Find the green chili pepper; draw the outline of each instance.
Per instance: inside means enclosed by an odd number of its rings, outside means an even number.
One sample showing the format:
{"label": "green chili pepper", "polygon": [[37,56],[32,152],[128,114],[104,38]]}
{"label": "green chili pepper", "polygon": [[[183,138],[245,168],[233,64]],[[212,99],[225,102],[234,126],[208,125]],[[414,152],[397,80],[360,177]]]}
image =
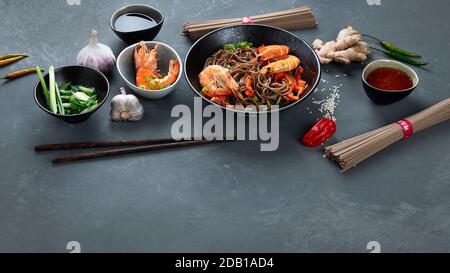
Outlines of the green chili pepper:
{"label": "green chili pepper", "polygon": [[416,66],[424,66],[428,64],[427,62],[423,62],[414,60],[404,55],[397,52],[391,51],[385,51],[384,53],[392,57],[405,63],[410,64]]}
{"label": "green chili pepper", "polygon": [[387,41],[381,40],[383,41],[380,41],[381,46],[390,51],[393,52],[406,56],[410,57],[421,58],[421,55],[417,53],[412,52],[402,49]]}
{"label": "green chili pepper", "polygon": [[373,49],[383,53],[389,56],[402,62],[416,66],[424,66],[428,64],[427,62],[423,62],[412,59],[407,56],[404,55],[397,52],[381,49],[370,47]]}
{"label": "green chili pepper", "polygon": [[372,38],[373,39],[379,42],[380,45],[385,49],[405,56],[417,58],[421,58],[422,57],[420,54],[408,51],[401,48],[388,41],[379,39],[373,36],[366,34],[363,35],[363,36]]}

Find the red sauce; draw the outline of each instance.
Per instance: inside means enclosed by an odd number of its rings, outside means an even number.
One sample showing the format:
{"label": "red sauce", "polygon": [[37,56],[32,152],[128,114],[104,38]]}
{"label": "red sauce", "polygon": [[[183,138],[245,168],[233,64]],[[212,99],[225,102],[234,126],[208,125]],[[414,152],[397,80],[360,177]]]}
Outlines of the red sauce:
{"label": "red sauce", "polygon": [[382,90],[395,91],[400,91],[408,89],[413,87],[413,82],[411,78],[404,72],[398,69],[386,67],[378,68],[374,70],[367,75],[366,82],[370,85],[374,87]]}

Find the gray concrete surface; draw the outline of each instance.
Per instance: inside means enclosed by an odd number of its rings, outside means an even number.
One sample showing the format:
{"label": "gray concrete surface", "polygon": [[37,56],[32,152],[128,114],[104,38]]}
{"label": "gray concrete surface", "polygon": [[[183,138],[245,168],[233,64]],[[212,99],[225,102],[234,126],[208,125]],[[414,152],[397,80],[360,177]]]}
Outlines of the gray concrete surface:
{"label": "gray concrete surface", "polygon": [[[450,248],[450,161],[449,122],[428,130],[377,155],[348,173],[341,174],[333,163],[322,158],[322,149],[306,149],[297,140],[321,114],[313,101],[328,97],[328,91],[316,93],[302,105],[281,115],[281,146],[276,153],[260,153],[258,142],[245,142],[115,158],[57,166],[48,162],[51,154],[36,154],[33,149],[34,144],[69,141],[169,137],[173,120],[169,111],[177,104],[193,105],[193,95],[184,78],[170,97],[156,101],[142,100],[147,114],[141,123],[111,123],[108,118],[109,104],[105,106],[85,123],[70,125],[46,115],[33,103],[32,92],[37,77],[30,76],[16,81],[0,83],[0,252],[66,252],[67,241],[79,241],[84,252],[251,252],[365,252],[368,241],[379,241],[384,252],[448,252]],[[425,69],[416,69],[422,81],[415,93],[398,103],[388,106],[375,106],[364,94],[360,80],[362,65],[330,65],[324,69],[322,89],[341,84],[341,101],[336,110],[338,131],[332,143],[400,119],[449,96],[450,38],[449,1],[381,1],[381,6],[370,6],[364,1],[173,1],[138,1],[158,7],[166,14],[167,20],[156,40],[170,44],[184,57],[192,43],[180,34],[183,23],[189,20],[249,15],[305,5],[310,5],[317,16],[319,28],[294,32],[311,43],[315,38],[333,39],[339,29],[349,24],[364,32],[381,37],[424,54],[431,64]],[[109,29],[108,20],[114,10],[133,1],[81,0],[81,6],[69,6],[65,0],[39,1],[0,0],[2,15],[0,19],[0,53],[25,52],[33,56],[6,68],[0,68],[0,73],[33,65],[57,67],[72,64],[78,51],[85,45],[91,28],[98,29],[102,42],[110,45],[117,55],[125,46]],[[123,84],[115,72],[110,78],[113,95]],[[370,59],[384,58],[376,53]]]}

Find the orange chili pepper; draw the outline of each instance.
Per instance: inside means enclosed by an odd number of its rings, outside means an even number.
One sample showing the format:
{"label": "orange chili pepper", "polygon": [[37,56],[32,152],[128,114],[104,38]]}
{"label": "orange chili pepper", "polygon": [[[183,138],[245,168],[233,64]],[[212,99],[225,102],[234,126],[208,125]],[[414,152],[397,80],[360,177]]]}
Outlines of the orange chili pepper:
{"label": "orange chili pepper", "polygon": [[25,56],[15,56],[17,57],[13,57],[5,59],[0,60],[0,67],[2,67],[12,63],[16,62],[25,58],[27,57]]}
{"label": "orange chili pepper", "polygon": [[37,71],[37,68],[35,67],[31,68],[30,68],[17,71],[11,72],[5,75],[4,77],[0,78],[1,79],[9,79],[9,80],[18,78],[29,74],[34,73]]}

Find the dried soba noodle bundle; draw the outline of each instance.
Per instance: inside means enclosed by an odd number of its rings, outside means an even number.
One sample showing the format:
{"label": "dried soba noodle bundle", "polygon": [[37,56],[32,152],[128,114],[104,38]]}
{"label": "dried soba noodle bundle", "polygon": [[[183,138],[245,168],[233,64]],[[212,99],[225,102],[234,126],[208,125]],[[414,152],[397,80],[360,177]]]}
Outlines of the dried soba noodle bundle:
{"label": "dried soba noodle bundle", "polygon": [[215,20],[194,21],[188,22],[184,25],[184,29],[183,34],[194,40],[199,38],[209,32],[222,27],[243,24],[248,24],[252,23],[259,24],[264,24],[286,29],[297,29],[312,28],[318,26],[314,15],[309,7],[301,7],[282,11],[275,12],[254,16],[248,16],[240,18],[223,19]]}
{"label": "dried soba noodle bundle", "polygon": [[348,170],[369,157],[398,141],[406,138],[415,133],[450,119],[450,98],[443,101],[401,121],[394,123],[373,131],[341,142],[325,148],[325,153],[327,157],[337,162],[343,171]]}

